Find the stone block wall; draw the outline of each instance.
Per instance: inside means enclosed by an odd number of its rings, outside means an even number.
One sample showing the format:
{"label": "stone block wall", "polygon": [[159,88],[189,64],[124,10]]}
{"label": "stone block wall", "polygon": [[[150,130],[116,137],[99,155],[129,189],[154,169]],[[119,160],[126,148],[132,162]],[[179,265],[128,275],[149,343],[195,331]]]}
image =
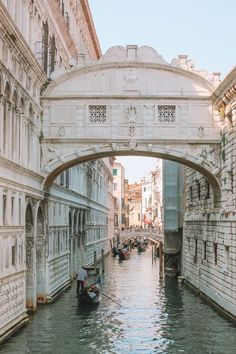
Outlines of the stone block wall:
{"label": "stone block wall", "polygon": [[[214,198],[212,190],[205,178],[195,171],[188,169],[186,175],[186,210],[184,218],[184,273],[185,279],[201,292],[206,295],[217,304],[232,315],[236,316],[236,130],[235,126],[236,118],[236,101],[233,95],[225,97],[227,90],[226,88],[216,102],[221,113],[221,145],[219,153],[220,169],[218,176],[220,183],[220,194],[216,196],[217,204],[214,204]],[[228,91],[232,88],[228,86]]]}

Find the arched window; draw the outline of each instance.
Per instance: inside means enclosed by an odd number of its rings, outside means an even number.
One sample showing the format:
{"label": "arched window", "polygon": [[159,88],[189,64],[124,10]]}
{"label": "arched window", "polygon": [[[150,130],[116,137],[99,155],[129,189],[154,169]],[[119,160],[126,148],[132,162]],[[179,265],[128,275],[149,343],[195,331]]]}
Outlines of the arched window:
{"label": "arched window", "polygon": [[8,138],[9,125],[8,116],[9,118],[8,109],[8,105],[10,102],[10,84],[7,82],[5,86],[4,95],[5,93],[5,99],[3,105],[3,153],[6,154],[7,150],[7,143],[9,139]]}
{"label": "arched window", "polygon": [[[30,123],[29,124],[28,122],[27,129],[27,133],[28,149],[28,166],[30,165],[32,158],[33,149],[32,144],[32,131]],[[30,122],[33,120],[33,110],[31,105],[29,108],[29,118]]]}

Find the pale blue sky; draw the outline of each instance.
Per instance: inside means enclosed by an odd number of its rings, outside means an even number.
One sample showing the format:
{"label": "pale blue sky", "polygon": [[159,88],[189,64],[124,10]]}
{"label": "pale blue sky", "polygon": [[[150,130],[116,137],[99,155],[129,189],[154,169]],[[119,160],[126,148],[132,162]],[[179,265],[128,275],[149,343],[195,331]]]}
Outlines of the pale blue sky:
{"label": "pale blue sky", "polygon": [[[138,46],[147,45],[154,47],[161,56],[168,62],[180,54],[186,54],[195,61],[197,69],[202,69],[212,72],[222,72],[222,80],[236,64],[236,30],[235,26],[236,20],[236,0],[171,0],[167,1],[159,0],[89,0],[90,6],[101,47],[103,53],[112,46],[117,45],[137,44]],[[128,177],[136,180],[145,176],[147,171],[155,167],[155,159],[150,161],[147,159],[135,162],[135,158],[129,161],[127,165],[123,162],[124,158],[121,159],[126,168]]]}

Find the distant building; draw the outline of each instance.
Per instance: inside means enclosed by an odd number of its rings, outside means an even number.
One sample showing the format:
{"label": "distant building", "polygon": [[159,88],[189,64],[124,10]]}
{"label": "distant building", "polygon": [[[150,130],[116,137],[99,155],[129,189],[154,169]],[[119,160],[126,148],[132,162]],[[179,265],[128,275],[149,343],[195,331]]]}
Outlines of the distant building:
{"label": "distant building", "polygon": [[161,166],[161,162],[162,161],[158,160],[158,164],[155,171],[149,171],[148,177],[142,180],[142,225],[144,228],[155,227],[161,229],[162,225],[162,183]]}
{"label": "distant building", "polygon": [[125,226],[125,174],[125,170],[122,164],[120,163],[114,162],[113,167],[113,196],[115,197],[114,224],[115,228],[119,228],[120,229]]}
{"label": "distant building", "polygon": [[128,228],[129,228],[129,211],[128,204],[129,190],[129,186],[128,181],[126,178],[124,181],[124,196],[125,212],[125,227]]}
{"label": "distant building", "polygon": [[142,226],[142,184],[140,183],[136,183],[132,184],[128,184],[128,206],[129,224],[130,228],[135,226],[140,227]]}

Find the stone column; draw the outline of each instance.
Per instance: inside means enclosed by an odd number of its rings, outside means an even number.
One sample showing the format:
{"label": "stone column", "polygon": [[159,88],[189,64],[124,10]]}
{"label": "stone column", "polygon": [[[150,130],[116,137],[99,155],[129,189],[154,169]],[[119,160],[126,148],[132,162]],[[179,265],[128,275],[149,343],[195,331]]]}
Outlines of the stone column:
{"label": "stone column", "polygon": [[4,101],[4,97],[1,93],[0,95],[0,154],[4,153],[3,152],[4,147],[3,146],[3,135],[4,133],[3,128],[4,112],[3,105]]}

